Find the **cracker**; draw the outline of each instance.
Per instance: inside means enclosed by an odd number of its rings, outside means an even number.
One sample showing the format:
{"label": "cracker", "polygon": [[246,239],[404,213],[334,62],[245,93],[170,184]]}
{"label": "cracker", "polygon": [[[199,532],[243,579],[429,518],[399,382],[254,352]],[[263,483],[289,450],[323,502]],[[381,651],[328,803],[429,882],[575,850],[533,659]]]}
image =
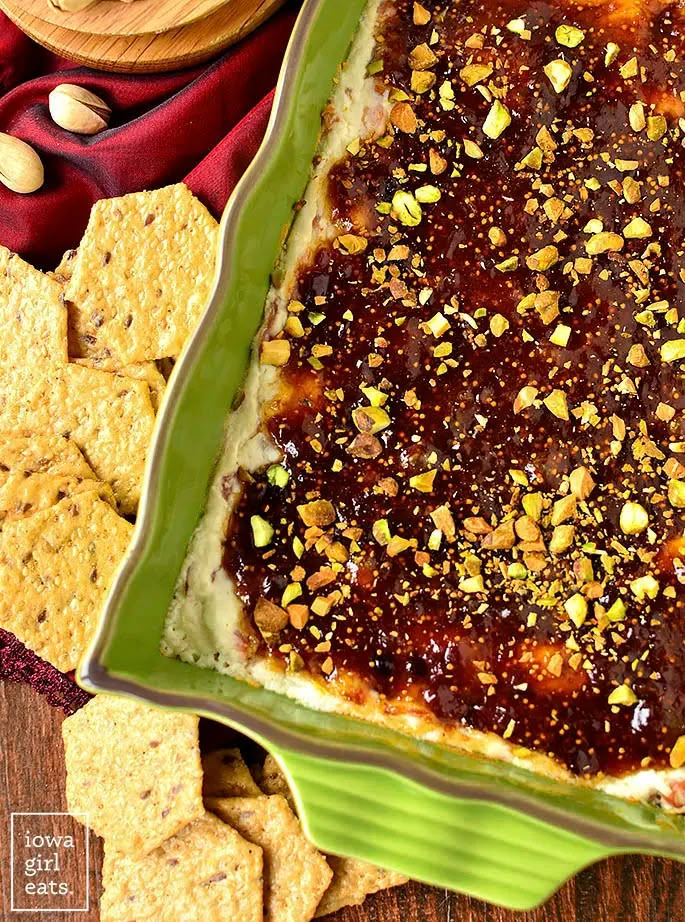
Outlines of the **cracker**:
{"label": "cracker", "polygon": [[332,872],[325,859],[306,838],[296,817],[282,796],[262,796],[256,797],[230,798],[209,798],[206,805],[246,839],[262,848],[264,864],[264,896],[265,916],[272,922],[309,922],[332,878]]}
{"label": "cracker", "polygon": [[[406,883],[408,878],[396,872],[383,870],[367,862],[356,859],[326,855],[327,861],[333,872],[333,878],[316,911],[316,917],[329,914],[344,906],[359,905],[372,893]],[[264,763],[259,780],[261,789],[268,794],[280,794],[285,797],[294,810],[294,800],[285,777],[274,757],[269,754]]]}
{"label": "cracker", "polygon": [[80,493],[94,493],[116,510],[116,503],[112,489],[109,485],[94,479],[84,479],[68,475],[57,475],[50,473],[28,473],[21,471],[14,471],[9,473],[0,487],[0,523],[29,516],[53,506],[65,498],[74,496]]}
{"label": "cracker", "polygon": [[277,762],[273,756],[269,754],[266,758],[258,779],[260,788],[265,794],[274,795],[278,794],[283,796],[288,802],[291,808],[295,811],[295,805],[293,796],[286,779]]}
{"label": "cracker", "polygon": [[77,445],[71,440],[58,435],[29,433],[0,432],[0,486],[4,485],[12,471],[21,471],[29,474],[48,473],[55,475],[69,475],[84,479],[95,478],[94,474]]}
{"label": "cracker", "polygon": [[65,252],[59,264],[54,271],[46,272],[47,276],[53,279],[63,286],[67,284],[73,273],[74,261],[78,251],[77,249],[70,249]]}
{"label": "cracker", "polygon": [[74,364],[106,371],[112,371],[118,375],[142,381],[148,384],[153,409],[156,413],[159,409],[166,385],[166,381],[154,362],[146,362],[130,364],[120,368],[112,368],[106,367],[111,363],[101,362],[96,359],[74,359]]}
{"label": "cracker", "polygon": [[15,396],[15,401],[5,414],[0,411],[0,427],[9,428],[16,425],[22,428],[68,436],[77,444],[98,478],[111,484],[121,512],[127,514],[135,512],[139,498],[146,457],[153,431],[155,418],[148,386],[144,382],[73,364],[69,364],[35,386],[31,392]]}
{"label": "cracker", "polygon": [[15,393],[27,391],[40,378],[65,365],[67,361],[67,311],[61,300],[61,288],[58,283],[32,267],[4,247],[0,246],[0,353],[0,409],[11,402]]}
{"label": "cracker", "polygon": [[260,796],[262,792],[254,780],[239,750],[234,748],[227,748],[204,754],[202,760],[204,777],[203,792],[204,797],[235,797]]}
{"label": "cracker", "polygon": [[106,842],[103,869],[103,892],[100,909],[100,922],[208,922],[213,919],[228,922],[263,922],[262,856],[260,849],[242,839],[234,830],[210,814],[204,814],[144,858],[135,859],[117,852]]}
{"label": "cracker", "polygon": [[75,668],[93,634],[107,590],[131,537],[132,527],[95,493],[83,493],[65,499],[48,509],[28,517],[5,523],[0,532],[0,627],[8,629],[37,654],[65,672]]}
{"label": "cracker", "polygon": [[202,772],[199,748],[199,719],[193,715],[162,710],[127,699],[99,694],[78,712],[64,721],[63,728],[67,774],[66,795],[70,812],[88,814],[88,825],[107,842],[109,848],[134,857],[148,854],[204,813],[202,798]]}
{"label": "cracker", "polygon": [[98,201],[93,207],[88,226],[74,262],[73,274],[65,290],[69,311],[71,356],[115,361],[118,367],[178,355],[204,310],[213,284],[218,225],[206,209],[182,183],[155,191],[135,193],[119,198]]}
{"label": "cracker", "polygon": [[327,855],[327,860],[333,872],[333,879],[316,910],[315,917],[318,918],[334,912],[343,907],[361,905],[369,894],[407,883],[408,878],[396,872],[384,870],[361,860]]}

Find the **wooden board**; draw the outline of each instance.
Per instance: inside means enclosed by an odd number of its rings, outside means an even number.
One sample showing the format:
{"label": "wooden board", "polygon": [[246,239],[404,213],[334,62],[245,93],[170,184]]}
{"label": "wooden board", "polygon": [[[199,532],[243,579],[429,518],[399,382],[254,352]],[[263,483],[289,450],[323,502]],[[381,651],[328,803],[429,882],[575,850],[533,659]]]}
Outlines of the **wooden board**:
{"label": "wooden board", "polygon": [[[586,870],[564,886],[546,905],[528,913],[512,912],[487,905],[477,900],[414,883],[369,897],[363,906],[343,910],[326,918],[326,922],[685,922],[685,866],[655,858],[626,856],[607,861]],[[0,855],[3,884],[0,888],[0,921],[7,922],[24,918],[9,911],[10,889],[4,875],[9,863],[8,833],[10,812],[64,811],[64,765],[60,730],[62,715],[28,686],[0,682],[0,798]],[[101,840],[91,834],[90,890],[91,910],[72,917],[78,922],[98,922],[98,898],[100,887]],[[43,914],[46,919],[72,919],[71,915]],[[41,922],[43,916],[31,913],[25,922]]]}
{"label": "wooden board", "polygon": [[118,0],[102,0],[84,10],[72,12],[61,11],[46,0],[13,0],[18,9],[47,23],[74,31],[106,35],[136,35],[157,33],[192,23],[214,12],[225,4],[230,4],[234,0],[135,0],[129,3]]}
{"label": "wooden board", "polygon": [[231,0],[215,12],[196,22],[155,35],[111,36],[81,33],[50,24],[22,10],[15,0],[0,0],[0,7],[20,28],[41,45],[62,56],[81,64],[108,71],[135,73],[167,71],[189,66],[208,60],[252,31],[282,4],[285,0]]}

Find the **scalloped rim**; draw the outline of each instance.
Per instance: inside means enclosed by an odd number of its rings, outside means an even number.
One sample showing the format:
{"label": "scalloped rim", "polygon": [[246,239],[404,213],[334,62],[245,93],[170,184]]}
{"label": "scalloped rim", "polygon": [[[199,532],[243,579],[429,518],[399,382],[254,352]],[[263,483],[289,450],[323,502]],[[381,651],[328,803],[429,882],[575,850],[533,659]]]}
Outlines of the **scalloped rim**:
{"label": "scalloped rim", "polygon": [[[153,510],[159,498],[159,461],[169,449],[174,414],[194,363],[199,359],[232,283],[231,257],[235,244],[239,217],[256,177],[267,169],[283,135],[290,109],[295,101],[294,78],[301,67],[309,33],[320,9],[330,0],[305,0],[287,47],[265,136],[255,157],[234,190],[221,218],[218,259],[213,292],[205,313],[175,369],[163,402],[147,465],[134,537],[110,590],[98,628],[77,673],[78,682],[89,691],[128,695],[160,706],[187,710],[231,725],[256,740],[276,748],[283,757],[289,750],[299,755],[371,767],[396,774],[441,794],[472,801],[477,800],[502,806],[583,837],[606,849],[604,856],[624,852],[665,855],[685,862],[685,835],[681,844],[673,834],[665,842],[658,832],[631,832],[613,829],[599,821],[581,817],[560,806],[556,809],[535,799],[534,795],[496,789],[493,782],[474,783],[452,778],[418,763],[399,749],[380,752],[361,742],[339,744],[312,738],[205,696],[168,692],[110,673],[101,661],[113,635],[120,600],[128,582],[148,548],[153,521]],[[558,782],[565,790],[572,786]]]}

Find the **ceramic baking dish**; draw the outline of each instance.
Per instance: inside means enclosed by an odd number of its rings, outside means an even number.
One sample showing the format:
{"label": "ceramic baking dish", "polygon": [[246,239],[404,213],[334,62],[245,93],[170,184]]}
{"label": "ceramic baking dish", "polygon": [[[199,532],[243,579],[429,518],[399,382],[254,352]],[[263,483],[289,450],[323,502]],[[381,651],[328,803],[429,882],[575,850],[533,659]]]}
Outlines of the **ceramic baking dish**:
{"label": "ceramic baking dish", "polygon": [[227,409],[239,391],[252,340],[259,326],[271,270],[292,217],[292,207],[305,190],[320,128],[320,115],[330,95],[335,74],[353,38],[365,0],[309,0],[304,5],[287,53],[266,138],[261,150],[231,198],[222,221],[216,289],[208,311],[175,372],[165,402],[151,456],[135,538],[108,599],[100,630],[80,669],[80,680],[87,689],[132,695],[160,705],[191,710],[227,724],[254,738],[277,756],[292,783],[307,832],[321,849],[362,858],[426,881],[520,910],[535,907],[581,867],[615,853],[644,852],[685,860],[685,826],[682,819],[577,786],[556,782],[499,762],[447,750],[374,725],[311,710],[284,697],[160,655],[159,638],[188,543],[204,507],[206,493],[222,441]]}

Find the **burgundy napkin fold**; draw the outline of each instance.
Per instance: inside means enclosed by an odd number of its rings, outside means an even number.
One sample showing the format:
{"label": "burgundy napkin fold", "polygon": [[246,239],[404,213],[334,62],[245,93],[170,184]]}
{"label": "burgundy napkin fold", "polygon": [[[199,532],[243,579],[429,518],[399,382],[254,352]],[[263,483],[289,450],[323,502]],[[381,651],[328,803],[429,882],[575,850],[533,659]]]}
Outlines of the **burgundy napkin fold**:
{"label": "burgundy napkin fold", "polygon": [[[96,200],[184,180],[218,219],[232,190],[259,147],[269,116],[278,72],[299,5],[293,0],[250,36],[209,65],[168,74],[150,75],[109,74],[77,66],[35,45],[0,12],[0,130],[28,141],[39,152],[45,167],[45,185],[33,195],[17,195],[0,184],[0,242],[40,268],[55,268],[65,250],[77,246],[86,226],[91,206]],[[0,679],[28,682],[55,705],[70,713],[87,701],[87,696],[69,679],[26,649],[14,636],[0,628]],[[100,95],[113,109],[109,129],[93,137],[75,136],[51,122],[46,101],[51,89],[64,82],[76,83]]]}

